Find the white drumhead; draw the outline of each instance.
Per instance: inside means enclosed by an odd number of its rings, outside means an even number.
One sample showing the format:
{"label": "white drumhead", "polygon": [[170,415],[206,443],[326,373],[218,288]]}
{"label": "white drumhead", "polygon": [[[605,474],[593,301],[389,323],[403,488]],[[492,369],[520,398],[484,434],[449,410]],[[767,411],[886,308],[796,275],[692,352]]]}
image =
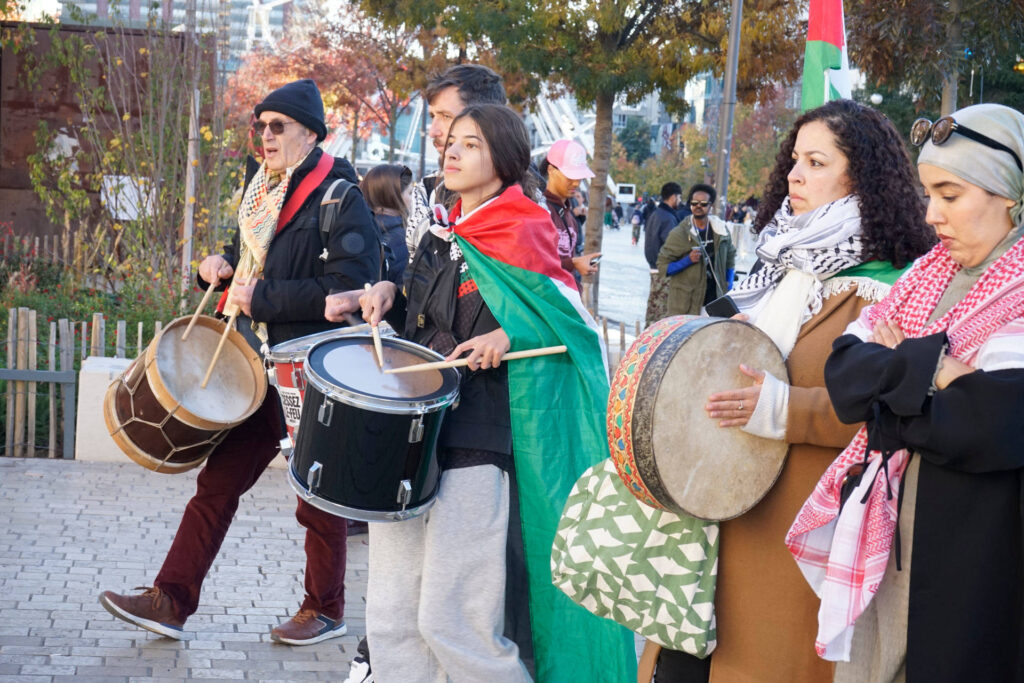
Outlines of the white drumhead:
{"label": "white drumhead", "polygon": [[788,444],[751,435],[736,427],[720,428],[717,420],[709,417],[704,408],[711,393],[751,386],[752,380],[739,371],[739,363],[764,370],[787,382],[788,374],[781,353],[767,335],[751,325],[734,321],[724,320],[700,328],[679,347],[661,379],[653,410],[652,443],[658,474],[665,488],[680,507],[690,514],[703,519],[722,520],[738,516],[755,505],[769,490],[780,474],[788,449]]}
{"label": "white drumhead", "polygon": [[252,412],[253,401],[259,388],[255,369],[244,351],[233,343],[230,337],[226,342],[205,389],[200,386],[220,339],[221,328],[199,324],[194,327],[186,341],[180,340],[185,327],[177,325],[165,329],[157,349],[157,364],[165,391],[186,410],[202,419],[218,422],[231,423],[242,419]]}

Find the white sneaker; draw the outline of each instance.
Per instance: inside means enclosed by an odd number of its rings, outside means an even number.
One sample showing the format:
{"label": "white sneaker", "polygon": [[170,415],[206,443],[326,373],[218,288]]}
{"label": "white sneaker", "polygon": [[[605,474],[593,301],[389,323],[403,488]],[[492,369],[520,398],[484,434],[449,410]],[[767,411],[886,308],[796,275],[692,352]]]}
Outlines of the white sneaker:
{"label": "white sneaker", "polygon": [[344,683],[373,683],[373,678],[369,663],[362,655],[357,655],[350,664],[350,671]]}

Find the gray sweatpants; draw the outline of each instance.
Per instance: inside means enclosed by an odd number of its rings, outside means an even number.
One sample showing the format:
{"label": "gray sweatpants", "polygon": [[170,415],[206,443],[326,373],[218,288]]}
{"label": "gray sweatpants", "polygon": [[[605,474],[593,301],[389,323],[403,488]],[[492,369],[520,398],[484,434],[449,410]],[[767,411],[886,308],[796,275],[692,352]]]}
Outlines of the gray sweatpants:
{"label": "gray sweatpants", "polygon": [[530,680],[514,643],[503,636],[506,565],[506,543],[509,508],[509,484],[507,474],[491,464],[443,471],[437,500],[426,515],[402,522],[369,525],[369,570],[366,612],[367,630],[374,680],[380,683],[517,683]]}

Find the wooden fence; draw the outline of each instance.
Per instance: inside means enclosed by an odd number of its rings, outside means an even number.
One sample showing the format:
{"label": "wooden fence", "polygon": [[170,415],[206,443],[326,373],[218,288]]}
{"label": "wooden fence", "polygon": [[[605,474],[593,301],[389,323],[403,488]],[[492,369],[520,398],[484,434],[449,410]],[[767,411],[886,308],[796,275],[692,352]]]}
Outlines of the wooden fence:
{"label": "wooden fence", "polygon": [[9,258],[17,256],[56,263],[71,264],[75,250],[79,247],[79,243],[74,235],[53,235],[29,237],[25,236],[20,237],[8,234],[0,237],[0,257]]}
{"label": "wooden fence", "polygon": [[[106,317],[100,313],[94,313],[91,320],[75,322],[64,319],[49,322],[40,331],[37,312],[27,308],[8,309],[7,338],[0,340],[0,347],[6,351],[6,356],[0,364],[0,409],[4,409],[5,432],[0,455],[24,457],[74,458],[77,377],[82,361],[91,356],[107,356],[110,350],[115,358],[135,358],[162,329],[163,323],[157,320],[147,337],[143,323],[138,323],[130,340],[125,320],[116,321],[113,348],[106,347]],[[597,319],[607,349],[609,372],[614,373],[631,340],[625,323],[609,323],[608,318]],[[639,336],[641,324],[636,321],[633,332]]]}
{"label": "wooden fence", "polygon": [[[26,307],[8,310],[6,339],[0,340],[0,347],[7,353],[0,365],[0,407],[4,412],[4,438],[0,455],[27,457],[74,458],[77,374],[82,361],[90,356],[107,356],[106,320],[102,313],[94,313],[91,321],[74,322],[64,319],[49,322],[40,335],[37,312]],[[151,335],[146,338],[143,323],[138,324],[133,340],[129,340],[126,322],[120,319],[116,324],[112,356],[135,358],[162,329],[162,322],[155,322]]]}

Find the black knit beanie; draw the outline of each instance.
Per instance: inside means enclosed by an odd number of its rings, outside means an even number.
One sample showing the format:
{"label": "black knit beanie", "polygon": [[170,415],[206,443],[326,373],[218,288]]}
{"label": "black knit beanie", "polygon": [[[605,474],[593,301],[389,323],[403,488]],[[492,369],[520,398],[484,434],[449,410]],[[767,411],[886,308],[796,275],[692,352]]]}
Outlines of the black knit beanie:
{"label": "black knit beanie", "polygon": [[315,133],[319,142],[324,140],[327,133],[323,103],[320,92],[314,81],[310,79],[303,79],[285,85],[272,92],[259,104],[253,109],[257,118],[265,111],[277,112],[291,117]]}

